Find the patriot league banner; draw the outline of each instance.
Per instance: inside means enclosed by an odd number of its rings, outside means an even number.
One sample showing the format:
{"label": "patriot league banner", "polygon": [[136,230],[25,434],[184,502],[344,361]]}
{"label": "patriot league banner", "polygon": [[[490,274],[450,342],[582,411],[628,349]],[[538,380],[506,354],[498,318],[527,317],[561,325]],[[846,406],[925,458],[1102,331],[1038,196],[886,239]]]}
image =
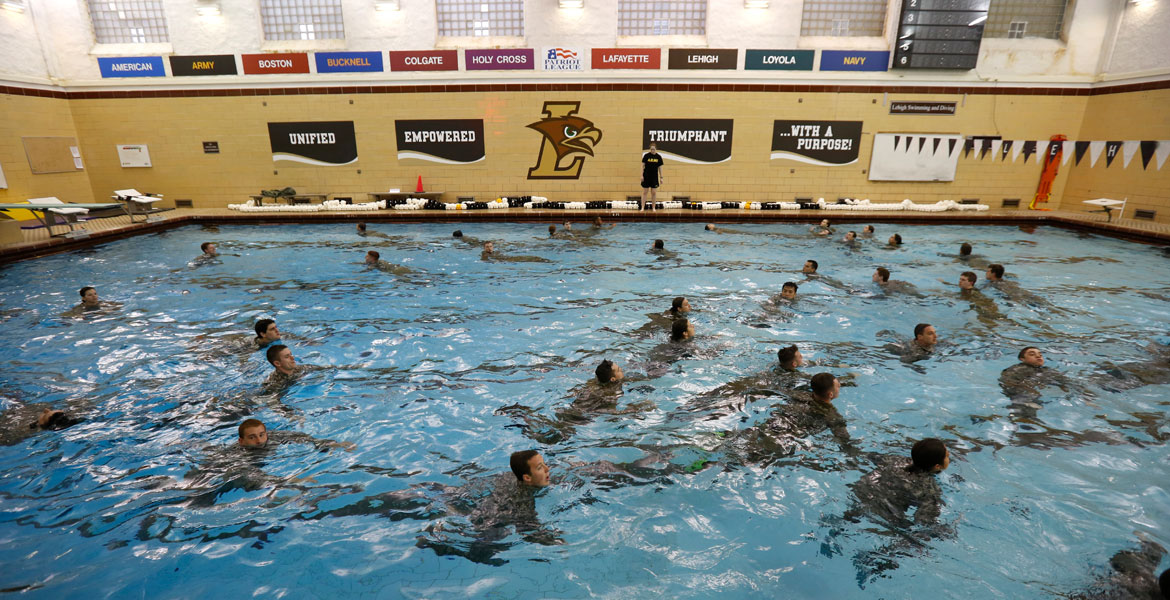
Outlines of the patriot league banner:
{"label": "patriot league banner", "polygon": [[583,70],[584,60],[584,50],[576,47],[547,47],[542,50],[542,58],[541,63],[544,71],[579,71]]}
{"label": "patriot league banner", "polygon": [[395,127],[399,160],[410,158],[446,164],[471,164],[485,159],[484,128],[482,119],[450,119],[446,120],[395,120]]}
{"label": "patriot league banner", "polygon": [[644,119],[642,149],[648,149],[650,143],[655,143],[659,153],[669,159],[680,162],[695,164],[714,164],[728,161],[731,157],[733,126],[733,119]]}
{"label": "patriot league banner", "polygon": [[851,164],[858,160],[862,125],[861,121],[801,121],[775,120],[774,124],[770,156],[772,160],[783,159],[825,166],[837,166]]}
{"label": "patriot league banner", "polygon": [[358,160],[353,121],[336,121],[334,122],[284,122],[268,123],[270,142],[274,161],[290,161],[321,166],[335,166],[351,164]]}

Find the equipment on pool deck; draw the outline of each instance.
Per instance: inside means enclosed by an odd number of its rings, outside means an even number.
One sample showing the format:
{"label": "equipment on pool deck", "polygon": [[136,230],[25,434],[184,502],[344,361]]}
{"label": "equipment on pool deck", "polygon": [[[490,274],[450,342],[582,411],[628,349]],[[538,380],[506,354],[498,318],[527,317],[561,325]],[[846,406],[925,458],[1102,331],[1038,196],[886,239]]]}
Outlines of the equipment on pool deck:
{"label": "equipment on pool deck", "polygon": [[1063,135],[1056,135],[1051,137],[1043,163],[1041,177],[1036,194],[1028,207],[1033,210],[1050,210],[1037,208],[1035,204],[1047,202],[1051,194],[1051,188],[1058,171],[1062,156],[1064,143],[1068,138]]}
{"label": "equipment on pool deck", "polygon": [[1107,217],[1107,222],[1111,221],[1111,213],[1113,209],[1120,205],[1119,214],[1119,220],[1121,219],[1128,199],[1123,200],[1119,200],[1103,198],[1083,201],[1083,203],[1102,207],[1100,210],[1089,212],[1104,212]]}
{"label": "equipment on pool deck", "polygon": [[134,189],[125,189],[123,190],[115,190],[111,197],[125,204],[125,209],[133,224],[135,215],[141,215],[145,217],[144,222],[155,222],[161,219],[152,215],[166,209],[156,209],[152,205],[162,199],[163,194],[142,193]]}
{"label": "equipment on pool deck", "polygon": [[424,188],[421,175],[418,176],[418,177],[416,189],[416,193],[424,193]]}
{"label": "equipment on pool deck", "polygon": [[[110,203],[67,204],[55,197],[31,198],[27,204],[0,204],[0,210],[30,210],[49,232],[51,237],[63,237],[74,238],[87,237],[90,233],[84,229],[75,230],[74,224],[78,223],[77,215],[88,214],[89,210],[101,210],[115,208],[123,208],[119,203]],[[67,224],[70,231],[60,234],[53,234],[52,225]]]}

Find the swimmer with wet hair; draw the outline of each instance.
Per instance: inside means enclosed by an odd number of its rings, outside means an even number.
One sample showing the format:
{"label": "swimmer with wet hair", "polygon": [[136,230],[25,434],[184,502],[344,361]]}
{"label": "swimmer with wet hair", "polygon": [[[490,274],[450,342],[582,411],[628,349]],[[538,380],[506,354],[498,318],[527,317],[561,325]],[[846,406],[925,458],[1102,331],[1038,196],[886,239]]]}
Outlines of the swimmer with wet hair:
{"label": "swimmer with wet hair", "polygon": [[555,224],[550,224],[548,227],[548,231],[549,237],[555,237],[557,230],[557,228]]}
{"label": "swimmer with wet hair", "polygon": [[380,260],[380,253],[376,251],[371,250],[366,253],[364,262],[368,265],[377,265]]}
{"label": "swimmer with wet hair", "polygon": [[268,438],[266,426],[262,421],[254,418],[249,418],[242,422],[238,428],[238,445],[246,447],[262,447],[266,445]]}
{"label": "swimmer with wet hair", "polygon": [[671,341],[684,341],[693,338],[694,334],[694,327],[687,318],[681,318],[674,321],[671,328]]}
{"label": "swimmer with wet hair", "polygon": [[810,381],[810,385],[813,395],[814,400],[825,403],[830,403],[839,396],[840,390],[840,382],[835,376],[827,372],[814,374]]}
{"label": "swimmer with wet hair", "polygon": [[656,239],[653,243],[653,249],[657,250],[661,250],[665,249],[664,240],[660,239]]}
{"label": "swimmer with wet hair", "polygon": [[902,245],[903,241],[901,236],[897,233],[891,235],[888,241],[888,245],[893,246],[898,246]]}
{"label": "swimmer with wet hair", "polygon": [[705,225],[705,231],[714,231],[716,230],[716,226],[711,223],[709,223]]}
{"label": "swimmer with wet hair", "polygon": [[827,236],[835,232],[830,225],[830,221],[827,219],[823,219],[820,224],[812,227],[810,227],[810,232],[818,236]]}
{"label": "swimmer with wet hair", "polygon": [[29,424],[29,429],[52,431],[59,431],[70,427],[81,422],[81,420],[71,417],[64,411],[45,408],[36,421]]}
{"label": "swimmer with wet hair", "polygon": [[798,289],[798,285],[795,283],[790,281],[783,284],[780,296],[782,299],[789,300],[794,300],[796,297]]}
{"label": "swimmer with wet hair", "polygon": [[1034,367],[1044,367],[1044,360],[1042,352],[1039,348],[1030,346],[1029,346],[1022,349],[1018,354],[1018,358],[1021,363]]}
{"label": "swimmer with wet hair", "polygon": [[255,342],[260,350],[273,343],[281,340],[281,334],[273,319],[260,319],[255,323],[254,328],[256,335]]}
{"label": "swimmer with wet hair", "polygon": [[929,351],[937,344],[938,340],[937,332],[932,325],[925,323],[918,323],[914,329],[914,338],[913,343],[922,349]]}
{"label": "swimmer with wet hair", "polygon": [[862,237],[872,237],[876,230],[873,225],[867,225],[863,228]]}
{"label": "swimmer with wet hair", "polygon": [[672,317],[679,318],[683,314],[691,311],[691,307],[688,301],[685,297],[680,296],[674,298],[669,312]]}
{"label": "swimmer with wet hair", "polygon": [[807,274],[815,274],[819,268],[819,264],[816,260],[808,259],[804,264],[802,268],[802,273]]}
{"label": "swimmer with wet hair", "polygon": [[211,242],[205,242],[200,245],[201,250],[205,256],[217,256],[217,248],[215,244]]}
{"label": "swimmer with wet hair", "polygon": [[494,252],[494,246],[493,242],[489,241],[484,243],[482,249],[481,258],[486,258],[491,256]]}
{"label": "swimmer with wet hair", "polygon": [[452,235],[453,237],[458,238],[462,238],[464,233],[460,230],[455,230]]}
{"label": "swimmer with wet hair", "polygon": [[857,237],[857,233],[851,230],[846,233],[842,241],[847,244],[855,242]]}
{"label": "swimmer with wet hair", "polygon": [[618,383],[624,378],[624,374],[620,366],[605,358],[595,369],[595,375],[599,383],[603,384]]}
{"label": "swimmer with wet hair", "polygon": [[883,267],[878,267],[875,271],[872,277],[872,281],[879,284],[889,283],[890,274],[889,270]]}
{"label": "swimmer with wet hair", "polygon": [[797,369],[805,364],[803,357],[796,345],[792,345],[781,349],[777,352],[777,356],[780,368],[789,372],[795,372]]}
{"label": "swimmer with wet hair", "polygon": [[356,224],[356,230],[358,235],[364,235],[367,231],[367,227],[364,222],[360,222]]}
{"label": "swimmer with wet hair", "polygon": [[[959,280],[957,284],[961,291],[973,290],[978,278],[974,272],[970,271],[965,271],[960,274]],[[939,278],[939,281],[945,284],[948,283],[945,279]]]}
{"label": "swimmer with wet hair", "polygon": [[95,287],[87,286],[80,288],[79,293],[81,300],[81,304],[83,307],[90,308],[100,306],[100,300]]}
{"label": "swimmer with wet hair", "polygon": [[911,464],[906,467],[906,472],[915,473],[936,474],[948,468],[950,462],[949,453],[944,443],[936,438],[928,438],[915,443],[911,451]]}
{"label": "swimmer with wet hair", "polygon": [[300,432],[275,431],[270,435],[264,423],[256,418],[250,418],[239,424],[237,445],[247,448],[265,448],[270,442],[275,445],[291,443],[300,443],[312,445],[321,451],[327,451],[333,448],[341,448],[351,453],[356,448],[356,444],[350,441],[340,442],[329,439],[319,439]]}
{"label": "swimmer with wet hair", "polygon": [[989,282],[993,283],[998,282],[1003,280],[1005,273],[1005,267],[1001,264],[990,264],[986,271],[986,276]]}
{"label": "swimmer with wet hair", "polygon": [[962,257],[970,256],[972,254],[973,248],[970,243],[965,242],[961,244],[959,254]]}
{"label": "swimmer with wet hair", "polygon": [[266,352],[266,359],[274,368],[276,373],[286,375],[293,375],[299,370],[295,360],[289,348],[282,344],[274,344],[269,347]]}
{"label": "swimmer with wet hair", "polygon": [[510,466],[520,485],[543,487],[549,485],[549,476],[550,470],[543,458],[536,450],[526,450],[512,453],[510,457]]}

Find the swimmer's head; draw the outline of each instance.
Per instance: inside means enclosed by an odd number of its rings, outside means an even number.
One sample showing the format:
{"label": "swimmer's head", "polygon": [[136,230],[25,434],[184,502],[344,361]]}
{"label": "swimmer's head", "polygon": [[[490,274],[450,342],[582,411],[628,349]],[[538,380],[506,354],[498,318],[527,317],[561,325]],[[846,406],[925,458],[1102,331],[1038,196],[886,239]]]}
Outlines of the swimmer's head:
{"label": "swimmer's head", "polygon": [[694,334],[694,326],[688,319],[684,318],[673,320],[671,331],[671,341],[684,341],[693,338]]}
{"label": "swimmer's head", "polygon": [[1039,348],[1029,346],[1021,350],[1018,355],[1020,362],[1035,367],[1042,367],[1044,364],[1044,360],[1042,352]]}
{"label": "swimmer's head", "polygon": [[257,340],[267,342],[275,341],[280,339],[280,332],[273,319],[260,319],[255,323],[254,328],[257,336]]}
{"label": "swimmer's head", "polygon": [[937,473],[946,469],[949,465],[949,452],[941,440],[934,438],[928,438],[915,443],[911,452],[912,463],[906,470],[916,473]]}
{"label": "swimmer's head", "polygon": [[365,257],[365,264],[371,265],[379,263],[380,258],[380,253],[372,250],[368,251]]}
{"label": "swimmer's head", "polygon": [[903,244],[902,237],[897,233],[893,234],[888,240],[888,244],[895,246]]}
{"label": "swimmer's head", "polygon": [[510,466],[519,483],[535,487],[543,487],[549,485],[549,476],[550,470],[541,455],[536,450],[527,450],[513,453],[510,458]]}
{"label": "swimmer's head", "polygon": [[34,429],[49,430],[56,431],[68,428],[80,422],[80,419],[75,419],[67,415],[64,411],[45,408],[39,416],[36,422],[30,423],[29,428]]}
{"label": "swimmer's head", "polygon": [[820,222],[820,226],[823,228],[827,228],[830,226],[830,222],[828,219],[824,219]]}
{"label": "swimmer's head", "polygon": [[494,243],[489,241],[484,243],[483,248],[483,252],[489,254],[494,252]]}
{"label": "swimmer's head", "polygon": [[99,304],[99,298],[95,288],[93,287],[87,286],[78,290],[83,304],[88,305],[95,305]]}
{"label": "swimmer's head", "polygon": [[705,225],[705,231],[714,231],[717,227],[713,224],[709,223]]}
{"label": "swimmer's head", "polygon": [[816,273],[819,266],[817,261],[809,259],[811,260],[806,260],[802,269],[802,273],[807,274],[811,274]]}
{"label": "swimmer's head", "polygon": [[803,357],[796,345],[792,345],[781,349],[777,353],[779,365],[784,369],[790,371],[794,371],[804,365]]}
{"label": "swimmer's head", "polygon": [[571,228],[571,222],[566,220],[562,223],[562,227],[566,230],[570,230]]}
{"label": "swimmer's head", "polygon": [[810,384],[814,397],[821,402],[831,402],[839,396],[840,386],[840,382],[835,376],[827,372],[815,374],[810,380]]}
{"label": "swimmer's head", "polygon": [[664,240],[660,239],[656,239],[653,244],[653,249],[664,249],[665,247]]}
{"label": "swimmer's head", "polygon": [[964,290],[973,289],[975,284],[977,281],[977,276],[974,272],[966,271],[960,274],[959,287]]}
{"label": "swimmer's head", "polygon": [[359,232],[366,232],[367,228],[366,224],[360,222],[356,224],[356,230]]}
{"label": "swimmer's head", "polygon": [[937,333],[935,329],[931,324],[921,323],[915,326],[914,333],[914,341],[921,347],[928,349],[932,347],[937,343],[938,339]]}
{"label": "swimmer's head", "polygon": [[624,378],[624,374],[621,368],[610,360],[606,359],[601,362],[595,370],[595,374],[599,382],[603,384],[620,382]]}
{"label": "swimmer's head", "polygon": [[603,223],[601,217],[600,218],[599,216],[594,218],[593,222],[593,226],[596,227],[602,227]]}
{"label": "swimmer's head", "polygon": [[203,253],[207,255],[213,256],[217,254],[217,247],[214,243],[210,242],[205,242],[201,244],[200,248]]}
{"label": "swimmer's head", "polygon": [[781,297],[785,299],[791,300],[795,299],[798,289],[797,283],[792,282],[787,282],[783,284],[781,292]]}
{"label": "swimmer's head", "polygon": [[555,224],[550,224],[548,227],[548,232],[550,236],[556,235],[555,234],[557,230],[557,229]]}
{"label": "swimmer's head", "polygon": [[872,281],[876,283],[885,283],[889,281],[890,274],[889,270],[883,267],[878,267],[873,274]]}
{"label": "swimmer's head", "polygon": [[672,305],[670,311],[675,316],[691,311],[691,307],[688,300],[684,297],[675,297],[672,301]]}
{"label": "swimmer's head", "polygon": [[266,445],[268,438],[265,424],[258,419],[250,418],[241,423],[238,429],[238,445],[246,447],[262,447]]}
{"label": "swimmer's head", "polygon": [[462,238],[464,233],[460,230],[455,230],[452,235],[456,238]]}
{"label": "swimmer's head", "polygon": [[973,248],[970,243],[965,242],[960,245],[960,256],[968,256],[972,254]]}
{"label": "swimmer's head", "polygon": [[987,269],[986,274],[989,280],[996,281],[1000,280],[1004,277],[1005,269],[1002,264],[990,264]]}
{"label": "swimmer's head", "polygon": [[873,234],[875,231],[875,229],[873,225],[866,225],[862,231],[869,234]]}
{"label": "swimmer's head", "polygon": [[287,346],[280,344],[276,344],[269,347],[266,353],[266,358],[274,367],[278,371],[286,375],[291,374],[296,371],[296,363],[291,351]]}
{"label": "swimmer's head", "polygon": [[857,235],[855,231],[849,231],[845,234],[844,238],[844,241],[849,242],[850,242],[855,240]]}

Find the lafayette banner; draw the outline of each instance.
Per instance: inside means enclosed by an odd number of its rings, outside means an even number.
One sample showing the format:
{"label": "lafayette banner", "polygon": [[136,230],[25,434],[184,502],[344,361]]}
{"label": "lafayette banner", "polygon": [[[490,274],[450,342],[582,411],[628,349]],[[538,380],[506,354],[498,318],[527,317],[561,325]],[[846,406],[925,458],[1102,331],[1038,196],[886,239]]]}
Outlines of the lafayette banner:
{"label": "lafayette banner", "polygon": [[410,158],[447,164],[469,164],[485,160],[484,128],[482,119],[448,119],[446,120],[395,120],[395,127],[399,160]]}
{"label": "lafayette banner", "polygon": [[733,126],[733,119],[644,119],[642,148],[647,151],[650,143],[655,143],[660,154],[675,161],[694,164],[714,164],[728,161],[731,157]]}
{"label": "lafayette banner", "polygon": [[338,121],[336,122],[288,122],[268,123],[271,147],[274,161],[291,161],[320,166],[334,166],[351,164],[358,160],[353,121]]}
{"label": "lafayette banner", "polygon": [[862,122],[858,121],[799,121],[775,120],[774,125],[770,158],[792,160],[815,165],[836,166],[851,164],[858,160]]}

